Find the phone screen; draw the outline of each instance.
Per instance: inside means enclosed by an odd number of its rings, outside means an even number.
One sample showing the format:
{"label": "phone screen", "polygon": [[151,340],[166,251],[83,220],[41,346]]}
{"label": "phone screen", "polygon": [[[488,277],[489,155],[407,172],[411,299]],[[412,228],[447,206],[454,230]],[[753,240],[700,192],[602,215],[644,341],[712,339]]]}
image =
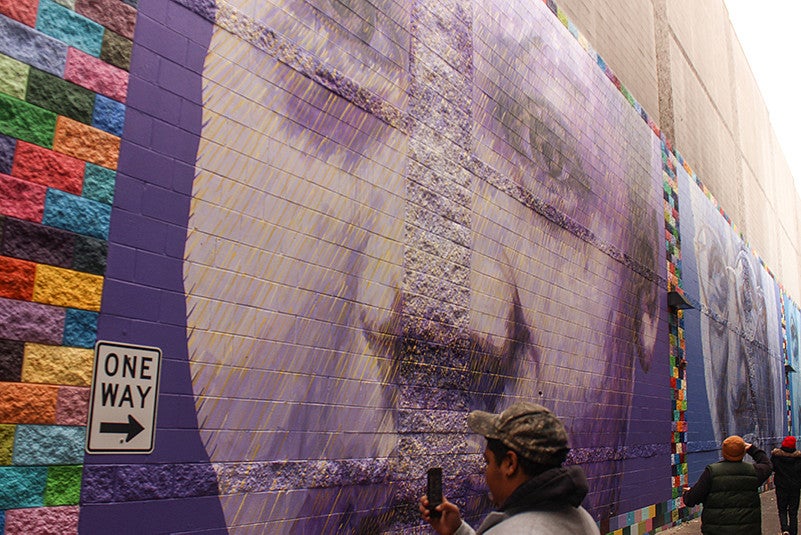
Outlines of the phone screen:
{"label": "phone screen", "polygon": [[441,512],[435,511],[435,507],[442,503],[442,467],[432,467],[427,472],[427,492],[426,492],[429,503],[429,513],[431,518],[438,518]]}

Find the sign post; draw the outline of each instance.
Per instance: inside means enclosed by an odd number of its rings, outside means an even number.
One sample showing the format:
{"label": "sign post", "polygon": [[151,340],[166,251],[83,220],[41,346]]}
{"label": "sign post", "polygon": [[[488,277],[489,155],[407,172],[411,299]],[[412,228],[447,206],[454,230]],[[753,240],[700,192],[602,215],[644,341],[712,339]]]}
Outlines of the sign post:
{"label": "sign post", "polygon": [[110,454],[114,453],[149,454],[154,450],[155,424],[162,353],[158,348],[132,345],[103,341],[98,341],[95,346],[95,356],[85,449],[89,454]]}

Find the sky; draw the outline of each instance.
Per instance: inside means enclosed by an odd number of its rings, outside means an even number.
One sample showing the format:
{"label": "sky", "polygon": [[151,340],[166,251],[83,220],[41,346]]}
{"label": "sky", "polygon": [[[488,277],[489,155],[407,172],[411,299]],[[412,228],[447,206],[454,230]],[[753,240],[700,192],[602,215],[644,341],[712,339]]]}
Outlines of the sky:
{"label": "sky", "polygon": [[770,120],[795,180],[796,188],[801,193],[801,59],[801,44],[798,24],[801,19],[801,0],[724,0],[731,21],[761,92],[769,112]]}

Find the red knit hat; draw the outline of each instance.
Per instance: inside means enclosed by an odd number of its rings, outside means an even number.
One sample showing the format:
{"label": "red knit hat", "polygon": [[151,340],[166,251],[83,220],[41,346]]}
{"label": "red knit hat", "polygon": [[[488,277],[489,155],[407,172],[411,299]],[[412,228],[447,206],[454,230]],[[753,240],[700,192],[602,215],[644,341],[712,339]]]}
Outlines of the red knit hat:
{"label": "red knit hat", "polygon": [[793,436],[788,436],[783,439],[781,446],[784,448],[791,449],[795,449],[796,447],[796,438]]}

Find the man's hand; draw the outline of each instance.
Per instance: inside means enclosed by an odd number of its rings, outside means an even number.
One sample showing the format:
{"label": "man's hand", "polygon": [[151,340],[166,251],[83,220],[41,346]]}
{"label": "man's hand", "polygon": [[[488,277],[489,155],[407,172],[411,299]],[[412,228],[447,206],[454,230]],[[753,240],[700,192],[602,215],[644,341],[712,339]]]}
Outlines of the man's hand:
{"label": "man's hand", "polygon": [[443,502],[434,509],[441,513],[438,518],[431,518],[428,506],[429,502],[426,496],[422,496],[419,501],[419,508],[422,518],[430,524],[439,535],[453,535],[462,523],[460,512],[458,507],[443,497]]}

